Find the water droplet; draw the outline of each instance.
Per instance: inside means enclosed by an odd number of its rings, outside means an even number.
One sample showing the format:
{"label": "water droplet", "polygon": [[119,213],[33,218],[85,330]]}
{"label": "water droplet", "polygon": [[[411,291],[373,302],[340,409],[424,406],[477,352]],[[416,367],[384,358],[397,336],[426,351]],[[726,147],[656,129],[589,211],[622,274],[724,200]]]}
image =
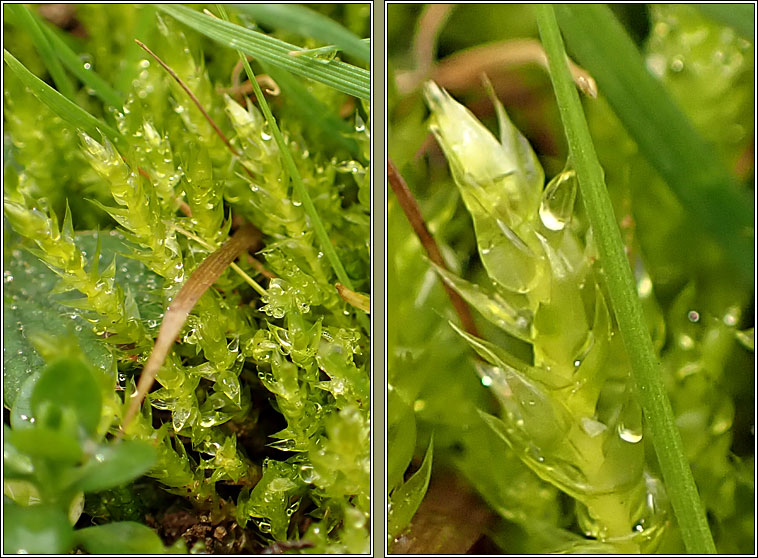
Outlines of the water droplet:
{"label": "water droplet", "polygon": [[300,468],[300,476],[303,481],[304,482],[309,484],[313,482],[315,477],[313,466],[309,464],[303,464]]}
{"label": "water droplet", "polygon": [[643,436],[642,431],[629,428],[625,427],[623,424],[619,424],[618,429],[618,433],[620,438],[626,442],[634,444],[638,443],[642,440]]}
{"label": "water droplet", "polygon": [[490,387],[492,385],[493,381],[491,377],[486,375],[482,376],[481,381],[482,385],[486,387]]}
{"label": "water droplet", "polygon": [[733,327],[737,325],[739,319],[740,311],[738,307],[730,307],[727,311],[723,318],[723,323],[729,327]]}
{"label": "water droplet", "polygon": [[414,402],[414,406],[413,407],[415,412],[419,412],[423,410],[426,406],[426,402],[421,399],[419,399]]}
{"label": "water droplet", "polygon": [[650,277],[645,273],[640,279],[637,284],[638,295],[642,298],[647,298],[651,294],[653,285]]}
{"label": "water droplet", "polygon": [[685,350],[691,350],[694,346],[694,341],[690,335],[682,334],[678,337],[678,341],[681,348]]}
{"label": "water droplet", "polygon": [[675,73],[681,72],[684,68],[684,58],[680,55],[676,55],[672,60],[669,66],[670,70]]}
{"label": "water droplet", "polygon": [[576,196],[577,184],[575,172],[573,169],[567,169],[560,173],[550,181],[545,190],[539,210],[539,215],[542,222],[547,229],[554,231],[561,231],[571,219]]}
{"label": "water droplet", "polygon": [[700,314],[696,311],[692,310],[688,312],[687,317],[690,322],[695,323],[699,322],[700,318]]}

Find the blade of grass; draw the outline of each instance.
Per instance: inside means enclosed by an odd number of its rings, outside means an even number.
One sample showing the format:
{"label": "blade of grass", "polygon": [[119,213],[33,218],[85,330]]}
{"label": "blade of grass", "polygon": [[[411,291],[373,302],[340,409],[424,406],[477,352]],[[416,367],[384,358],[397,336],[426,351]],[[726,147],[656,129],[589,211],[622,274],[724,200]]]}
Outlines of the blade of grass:
{"label": "blade of grass", "polygon": [[90,114],[34,75],[20,62],[5,49],[4,54],[4,61],[37,98],[61,118],[73,126],[82,130],[94,137],[98,137],[102,131],[112,142],[121,144],[122,140],[120,134],[114,129]]}
{"label": "blade of grass", "polygon": [[323,61],[301,56],[292,56],[288,53],[299,49],[299,47],[261,33],[246,29],[238,25],[199,13],[185,6],[160,4],[159,9],[224,46],[235,49],[282,68],[294,74],[323,83],[347,94],[370,101],[370,71],[335,60]]}
{"label": "blade of grass", "polygon": [[82,61],[76,53],[48,26],[36,16],[32,16],[37,19],[37,23],[43,31],[46,37],[54,49],[54,52],[66,68],[78,78],[83,84],[92,89],[95,95],[99,97],[103,102],[112,107],[119,108],[123,107],[123,100],[120,93],[110,86],[107,82],[91,69],[87,69]]}
{"label": "blade of grass", "polygon": [[632,273],[625,255],[623,244],[603,178],[603,172],[597,158],[577,92],[573,84],[566,61],[566,55],[552,5],[535,5],[540,35],[549,58],[550,74],[585,206],[591,223],[606,281],[610,300],[631,365],[646,420],[671,502],[688,552],[695,554],[715,554],[715,546],[674,419],[673,412],[664,387]]}
{"label": "blade of grass", "polygon": [[[350,290],[354,290],[352,282],[346,272],[335,250],[300,175],[291,153],[279,129],[277,122],[270,109],[246,56],[242,51],[238,49],[238,54],[243,63],[248,78],[253,87],[260,108],[264,115],[279,149],[285,167],[292,181],[294,190],[301,201],[304,209],[308,216],[322,250],[330,263],[339,281]],[[367,333],[371,329],[368,320],[364,314],[358,313],[356,318]],[[226,14],[222,6],[218,6],[222,18],[226,19]]]}
{"label": "blade of grass", "polygon": [[16,19],[17,24],[27,32],[32,40],[41,58],[60,93],[69,99],[74,99],[75,92],[73,83],[65,72],[55,51],[47,36],[38,22],[27,7],[22,4],[9,4],[4,8],[11,12]]}
{"label": "blade of grass", "polygon": [[568,45],[575,54],[579,63],[591,73],[612,108],[648,160],[670,187],[685,208],[721,246],[741,278],[752,283],[754,270],[754,236],[752,204],[712,149],[701,137],[688,119],[670,97],[663,85],[648,72],[643,59],[633,42],[607,6],[598,5],[562,5],[554,8]]}
{"label": "blade of grass", "polygon": [[755,3],[729,4],[725,3],[713,4],[704,4],[696,3],[695,5],[704,13],[715,20],[732,27],[744,38],[753,41],[755,29],[754,23],[755,19]]}
{"label": "blade of grass", "polygon": [[356,35],[337,22],[305,6],[294,4],[265,4],[227,4],[226,6],[240,12],[246,13],[254,17],[258,22],[268,26],[296,33],[304,37],[317,39],[327,44],[333,44],[341,50],[363,62],[370,63],[370,45],[366,44]]}

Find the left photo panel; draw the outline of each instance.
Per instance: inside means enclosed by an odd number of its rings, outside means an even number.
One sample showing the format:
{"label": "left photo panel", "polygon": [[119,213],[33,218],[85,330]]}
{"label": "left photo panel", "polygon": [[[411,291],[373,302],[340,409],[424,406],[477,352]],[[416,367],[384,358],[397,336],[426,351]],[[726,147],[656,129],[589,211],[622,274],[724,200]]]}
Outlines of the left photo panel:
{"label": "left photo panel", "polygon": [[372,372],[371,271],[371,222],[372,3],[183,5],[3,4],[3,349],[4,461],[3,552],[34,554],[281,554],[370,554],[372,547],[372,477],[384,475],[381,465],[372,471],[372,376]]}

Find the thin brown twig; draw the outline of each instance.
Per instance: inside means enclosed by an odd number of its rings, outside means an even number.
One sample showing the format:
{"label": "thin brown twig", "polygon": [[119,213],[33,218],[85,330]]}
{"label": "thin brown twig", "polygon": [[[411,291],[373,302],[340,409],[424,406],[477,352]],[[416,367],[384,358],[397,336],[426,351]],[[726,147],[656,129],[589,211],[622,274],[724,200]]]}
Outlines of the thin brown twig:
{"label": "thin brown twig", "polygon": [[449,18],[455,6],[454,4],[428,4],[424,8],[419,18],[413,44],[414,59],[416,64],[416,70],[423,79],[426,73],[433,67],[436,54],[437,39],[442,29]]}
{"label": "thin brown twig", "polygon": [[138,412],[142,402],[152,386],[159,370],[181,330],[190,312],[198,300],[232,262],[241,254],[256,246],[260,240],[261,232],[251,224],[245,224],[214,252],[208,256],[192,274],[182,287],[165,312],[154,347],[141,373],[137,388],[132,397],[117,438],[121,438]]}
{"label": "thin brown twig", "polygon": [[[422,81],[428,77],[449,91],[460,91],[469,88],[481,74],[496,75],[508,70],[536,63],[547,70],[547,60],[545,52],[540,42],[534,39],[514,39],[477,46],[456,53],[442,60],[420,73],[416,70],[397,73],[396,80],[399,91],[407,93],[419,86]],[[590,74],[572,61],[568,60],[570,70],[573,80],[582,92],[592,98],[596,98],[598,93],[597,84]]]}
{"label": "thin brown twig", "polygon": [[[445,270],[449,270],[441,254],[439,247],[431,234],[421,213],[417,202],[410,191],[407,185],[392,161],[388,157],[388,181],[394,192],[402,209],[428,255],[431,261]],[[445,282],[441,281],[448,295],[465,331],[474,336],[479,337],[478,331],[474,322],[469,306],[461,296]]]}
{"label": "thin brown twig", "polygon": [[263,276],[269,279],[277,278],[276,274],[266,268],[263,263],[251,255],[247,253],[247,261]]}
{"label": "thin brown twig", "polygon": [[[135,37],[134,41],[149,54],[168,72],[187,94],[200,111],[205,118],[233,155],[240,157],[240,154],[236,148],[232,146],[228,139],[207,112],[194,94],[180,77],[176,73],[176,72],[154,53],[143,43]],[[250,175],[250,171],[243,165],[242,166]]]}

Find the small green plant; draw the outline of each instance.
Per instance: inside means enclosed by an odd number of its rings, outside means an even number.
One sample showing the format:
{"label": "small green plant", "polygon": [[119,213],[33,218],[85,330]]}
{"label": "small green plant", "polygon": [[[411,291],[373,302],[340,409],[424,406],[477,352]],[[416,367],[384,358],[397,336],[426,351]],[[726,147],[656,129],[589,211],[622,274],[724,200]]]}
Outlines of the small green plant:
{"label": "small green plant", "polygon": [[[243,6],[227,14],[221,6],[204,10],[182,6],[72,6],[68,16],[87,33],[86,40],[61,30],[41,18],[45,8],[4,7],[13,52],[5,51],[6,72],[5,265],[6,350],[4,354],[4,403],[14,417],[24,408],[25,390],[36,390],[46,355],[36,339],[78,343],[85,360],[101,374],[96,443],[78,437],[83,455],[64,464],[76,471],[94,468],[87,457],[149,447],[152,461],[141,468],[129,466],[108,485],[81,486],[60,460],[52,460],[55,474],[72,476],[61,488],[60,511],[84,500],[81,522],[99,525],[78,530],[55,549],[62,552],[80,546],[90,552],[163,552],[182,536],[192,551],[257,553],[272,545],[308,553],[365,553],[370,542],[370,323],[366,310],[348,303],[370,290],[370,80],[367,35],[370,5],[309,7],[289,6],[273,22],[267,12]],[[24,524],[43,524],[47,508],[14,498]],[[12,423],[8,441],[28,436]],[[38,406],[26,415],[39,423]],[[149,541],[137,548],[131,539]]]}
{"label": "small green plant", "polygon": [[[753,483],[743,475],[753,467],[749,420],[737,406],[746,373],[754,366],[749,316],[751,282],[743,280],[746,262],[735,256],[754,232],[740,228],[746,208],[739,163],[750,141],[751,59],[746,41],[690,6],[654,7],[642,18],[651,30],[643,46],[648,65],[666,84],[627,84],[628,76],[652,81],[631,40],[605,7],[559,7],[554,10],[578,65],[558,76],[557,25],[545,40],[545,8],[537,7],[540,19],[524,12],[532,7],[426,7],[417,13],[401,6],[388,12],[392,29],[416,28],[413,45],[389,54],[397,69],[390,104],[390,181],[396,193],[389,205],[389,321],[409,327],[388,328],[390,552],[445,553],[457,548],[518,553],[622,553],[748,551],[753,543]],[[614,210],[586,186],[587,177],[603,185],[600,166],[587,170],[595,149],[578,131],[585,119],[578,104],[567,101],[576,86],[587,94],[584,103]],[[470,501],[448,478],[451,474],[467,481],[484,502]],[[530,38],[532,31],[514,24],[539,20],[546,55]],[[485,70],[492,79],[486,109],[474,73]],[[547,58],[559,106],[542,70],[521,68],[525,63],[542,66]],[[694,169],[709,169],[683,193],[681,179]],[[492,111],[498,123],[500,141],[481,123]],[[433,434],[435,466],[421,459]],[[732,222],[718,225],[728,205],[735,203]],[[431,524],[447,539],[441,543],[428,536]],[[711,152],[705,160],[700,132],[709,139]],[[619,239],[617,254],[608,255],[611,236]],[[482,46],[470,36],[475,25],[481,41],[500,41]],[[423,137],[431,130],[443,153]],[[638,370],[653,361],[654,378]],[[713,88],[719,90],[724,102],[712,103]],[[435,61],[436,37],[445,58]],[[511,99],[508,115],[497,97]],[[698,216],[708,206],[715,210],[706,220]],[[518,39],[502,39],[506,28]],[[636,88],[629,99],[622,85]],[[467,303],[463,310],[451,291]]]}
{"label": "small green plant", "polygon": [[109,443],[103,438],[108,425],[103,420],[103,408],[116,406],[109,372],[95,369],[79,354],[55,358],[41,370],[39,377],[25,384],[16,400],[11,417],[12,429],[4,424],[4,553],[61,554],[80,547],[92,554],[122,552],[146,553],[183,552],[182,541],[167,550],[156,534],[143,524],[125,521],[75,530],[73,526],[82,514],[86,493],[96,493],[119,486],[146,472],[156,462],[156,450],[148,443],[130,440],[120,444]]}

